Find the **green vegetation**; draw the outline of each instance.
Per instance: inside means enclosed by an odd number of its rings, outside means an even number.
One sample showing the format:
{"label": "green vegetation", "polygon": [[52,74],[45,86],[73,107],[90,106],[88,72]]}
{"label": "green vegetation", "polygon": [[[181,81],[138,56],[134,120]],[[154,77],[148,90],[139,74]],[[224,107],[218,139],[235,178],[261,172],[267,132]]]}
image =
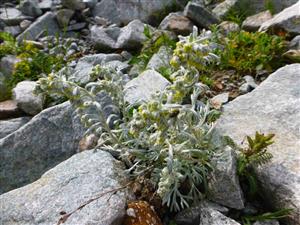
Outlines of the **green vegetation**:
{"label": "green vegetation", "polygon": [[238,174],[242,182],[247,184],[248,188],[247,192],[252,199],[257,193],[257,183],[255,175],[253,168],[260,166],[270,161],[272,157],[271,153],[267,152],[267,147],[273,143],[272,138],[273,140],[274,134],[270,134],[266,135],[256,132],[254,139],[248,136],[247,135],[248,147],[241,150],[238,160]]}
{"label": "green vegetation", "polygon": [[[233,68],[240,72],[249,71],[253,66],[257,69],[265,69],[270,66],[281,48],[282,39],[264,34],[251,34],[243,31],[239,33],[231,33],[223,47],[220,39],[214,32],[204,31],[199,35],[196,28],[189,37],[181,37],[175,48],[173,40],[161,33],[155,36],[147,26],[144,32],[148,39],[139,55],[131,60],[132,65],[139,64],[143,70],[152,56],[162,46],[168,46],[174,49],[170,67],[162,67],[157,70],[172,83],[165,90],[152,96],[148,102],[141,102],[130,105],[125,100],[123,74],[110,67],[98,66],[94,67],[90,81],[84,88],[72,81],[70,74],[61,74],[52,73],[47,77],[38,79],[37,92],[64,97],[70,100],[82,122],[88,128],[86,135],[93,133],[99,138],[97,147],[115,154],[127,165],[127,173],[146,188],[152,185],[149,199],[155,196],[161,199],[162,204],[167,206],[170,211],[179,211],[202,199],[206,195],[208,174],[212,171],[211,158],[223,148],[212,141],[213,123],[219,115],[218,111],[213,110],[208,106],[202,106],[199,100],[206,102],[205,93],[208,87],[199,81],[205,80],[208,84],[211,71],[215,69],[217,65],[229,69]],[[245,149],[239,149],[238,166],[237,171],[242,185],[246,186],[246,197],[257,195],[257,182],[253,168],[257,167],[270,161],[272,155],[267,152],[267,147],[273,143],[273,134],[267,135],[256,133],[254,138],[247,137],[248,145]],[[243,223],[247,225],[254,221],[260,221],[285,217],[289,210],[281,210],[276,212],[257,215],[238,215]],[[110,96],[112,101],[110,105],[103,105],[98,93],[104,93]],[[108,108],[113,112],[106,118],[104,113]]]}
{"label": "green vegetation", "polygon": [[14,71],[11,82],[14,85],[21,81],[26,80],[36,80],[44,74],[45,76],[53,71],[57,71],[62,68],[66,64],[62,56],[56,56],[47,54],[41,51],[35,47],[31,44],[24,44],[24,52],[18,55],[21,60],[20,62],[16,63]]}
{"label": "green vegetation", "polygon": [[0,59],[7,55],[15,55],[20,61],[16,63],[11,79],[8,84],[13,87],[19,82],[25,80],[36,80],[43,75],[47,75],[53,71],[57,71],[63,67],[67,63],[63,56],[56,55],[52,55],[44,52],[34,45],[33,43],[25,41],[18,43],[12,35],[4,32],[0,32],[0,39],[4,42],[0,44]]}
{"label": "green vegetation", "polygon": [[247,18],[248,14],[247,9],[240,10],[230,9],[227,14],[225,18],[225,20],[234,22],[238,24],[240,26],[242,25],[243,21]]}
{"label": "green vegetation", "polygon": [[15,54],[17,51],[17,44],[14,38],[11,34],[4,32],[0,32],[0,41],[2,41],[4,42],[0,44],[0,59],[6,55],[11,54]]}
{"label": "green vegetation", "polygon": [[[205,194],[207,173],[211,170],[210,160],[218,147],[211,142],[212,123],[218,114],[215,110],[210,110],[209,106],[203,107],[199,102],[205,93],[206,87],[198,82],[201,75],[196,68],[187,62],[186,68],[182,66],[175,70],[170,76],[172,83],[162,92],[155,95],[147,102],[131,105],[124,100],[124,86],[121,73],[111,68],[96,66],[91,75],[92,80],[84,89],[63,75],[51,74],[46,78],[41,78],[38,82],[38,90],[42,92],[51,93],[68,97],[75,108],[85,126],[89,128],[87,133],[93,133],[99,136],[99,147],[108,150],[119,150],[120,157],[128,167],[128,172],[136,178],[142,177],[154,186],[156,193],[161,199],[163,204],[168,206],[171,211],[178,211],[199,200]],[[100,92],[104,92],[112,98],[113,104],[104,106],[96,100],[96,95]],[[207,42],[211,41],[202,34],[197,37],[197,29],[189,38],[182,39],[182,43],[192,41],[192,49],[203,37]],[[209,64],[217,58],[207,53],[200,55],[200,51],[210,51],[206,48],[199,48],[196,55],[205,58],[199,62]],[[111,114],[106,120],[103,108],[111,107],[115,113]],[[185,60],[183,56],[180,60]]]}
{"label": "green vegetation", "polygon": [[283,209],[273,212],[264,213],[256,216],[245,216],[242,218],[243,224],[244,225],[250,225],[257,221],[267,221],[281,219],[286,217],[289,216],[292,211],[292,209]]}
{"label": "green vegetation", "polygon": [[271,0],[265,0],[265,9],[270,11],[270,13],[274,15],[275,13],[275,6],[273,1]]}
{"label": "green vegetation", "polygon": [[229,36],[224,38],[220,38],[216,41],[220,44],[224,45],[224,49],[217,49],[215,54],[219,54],[221,58],[221,61],[220,65],[221,69],[234,69],[240,73],[253,73],[257,71],[265,69],[269,71],[273,71],[284,64],[280,58],[285,49],[284,43],[282,37],[267,35],[269,34],[257,32],[253,33],[242,31],[239,32],[233,32],[228,35]]}
{"label": "green vegetation", "polygon": [[135,56],[133,56],[129,63],[137,67],[139,72],[141,72],[145,70],[148,63],[152,56],[156,53],[157,53],[160,48],[160,47],[165,46],[171,49],[174,49],[176,44],[176,40],[175,40],[169,36],[167,32],[159,31],[152,32],[149,26],[145,26],[144,31],[144,33],[147,38],[147,39],[143,44],[143,46],[140,52]]}

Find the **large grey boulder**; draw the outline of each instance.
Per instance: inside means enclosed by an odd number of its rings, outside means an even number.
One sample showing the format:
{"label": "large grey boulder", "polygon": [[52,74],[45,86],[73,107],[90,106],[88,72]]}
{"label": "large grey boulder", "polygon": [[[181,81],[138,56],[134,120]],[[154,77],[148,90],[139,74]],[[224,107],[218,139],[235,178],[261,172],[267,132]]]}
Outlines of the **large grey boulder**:
{"label": "large grey boulder", "polygon": [[234,150],[228,146],[227,146],[222,153],[214,158],[212,163],[214,168],[211,178],[208,183],[209,187],[209,198],[213,201],[230,208],[239,209],[244,209],[244,202],[243,193],[240,186],[239,181],[237,173],[237,157]]}
{"label": "large grey boulder", "polygon": [[299,35],[300,33],[300,0],[299,2],[287,8],[273,17],[273,18],[263,23],[259,29],[259,31],[268,31],[272,33],[277,33],[275,32],[284,30],[292,35]]}
{"label": "large grey boulder", "polygon": [[144,34],[145,24],[138,20],[132,20],[128,25],[123,28],[122,29],[120,35],[117,40],[116,44],[116,48],[123,49],[137,49],[141,47],[143,42],[146,40],[146,36]]}
{"label": "large grey boulder", "polygon": [[171,13],[166,17],[163,19],[159,26],[159,29],[167,30],[172,31],[177,34],[180,35],[190,35],[188,34],[192,33],[193,25],[192,21],[188,18],[183,15],[183,13],[179,12],[175,12],[177,13]]}
{"label": "large grey boulder", "polygon": [[185,8],[184,11],[184,15],[189,18],[198,26],[204,28],[209,28],[210,26],[210,25],[219,23],[219,20],[207,9],[203,6],[203,5],[192,2],[189,2]]}
{"label": "large grey boulder", "polygon": [[160,74],[154,70],[146,70],[137,77],[130,81],[125,85],[125,99],[128,103],[132,104],[143,101],[148,101],[152,95],[156,93],[157,92],[164,90],[170,83],[169,81]]}
{"label": "large grey boulder", "polygon": [[11,35],[15,37],[21,33],[22,31],[21,32],[21,27],[17,25],[18,26],[7,26],[4,28],[4,32],[10,33]]}
{"label": "large grey boulder", "polygon": [[48,35],[52,35],[54,36],[60,32],[60,31],[59,27],[55,18],[55,14],[51,12],[47,12],[41,16],[26,29],[22,34],[17,37],[17,40],[20,41],[24,39],[29,40],[35,40],[40,37]]}
{"label": "large grey boulder", "polygon": [[137,19],[141,20],[142,22],[155,25],[160,22],[159,20],[162,16],[166,15],[170,12],[172,8],[178,7],[178,4],[176,0],[169,0],[151,1],[129,0],[124,1],[122,0],[102,0],[94,6],[93,13],[94,17],[96,16],[103,17],[109,19],[112,23],[116,23],[118,25],[126,25],[131,21]]}
{"label": "large grey boulder", "polygon": [[141,21],[137,20],[133,20],[126,26],[122,28],[114,27],[105,28],[96,26],[92,26],[90,30],[91,32],[91,39],[98,51],[110,51],[118,49],[123,49],[132,50],[140,48],[142,44],[146,39],[144,32],[144,25]]}
{"label": "large grey boulder", "polygon": [[299,134],[300,125],[300,64],[293,64],[284,67],[271,74],[263,83],[250,93],[239,97],[230,103],[224,106],[224,112],[218,122],[215,130],[223,135],[228,135],[237,143],[242,143],[246,135],[253,136],[256,131],[275,134],[275,143],[270,146],[269,150],[274,156],[271,163],[267,164],[262,167],[257,169],[257,175],[262,187],[262,192],[266,202],[278,209],[289,208],[294,209],[287,223],[293,225],[300,224],[300,163],[300,132]]}
{"label": "large grey boulder", "polygon": [[36,0],[22,0],[20,3],[19,7],[20,11],[26,15],[33,17],[37,17],[41,15],[42,14],[42,10],[39,8],[38,1]]}
{"label": "large grey boulder", "polygon": [[37,180],[46,170],[53,167],[62,161],[68,158],[77,152],[79,142],[83,135],[84,131],[79,120],[75,118],[73,110],[68,102],[49,108],[45,110],[33,118],[32,120],[16,131],[8,136],[0,140],[0,194]]}
{"label": "large grey boulder", "polygon": [[[91,150],[79,153],[68,159],[47,172],[38,180],[24,187],[11,191],[0,196],[1,207],[0,208],[0,221],[1,225],[53,225],[58,223],[61,212],[69,213],[92,198],[96,197],[106,192],[112,191],[123,186],[128,182],[124,174],[122,163],[114,159],[109,153],[99,150],[95,152]],[[125,214],[126,201],[128,196],[125,188],[119,191],[108,193],[87,205],[70,216],[63,224],[70,225],[80,224],[81,225],[120,225]]]}
{"label": "large grey boulder", "polygon": [[254,32],[258,30],[263,23],[269,20],[273,17],[270,11],[268,10],[267,10],[254,15],[248,17],[243,21],[242,26],[242,27],[244,30]]}
{"label": "large grey boulder", "polygon": [[95,25],[90,28],[91,38],[92,41],[95,46],[95,48],[101,51],[109,51],[116,48],[116,42],[121,32],[121,28],[117,27],[107,27],[109,28],[100,27]]}
{"label": "large grey boulder", "polygon": [[296,3],[299,0],[270,0],[266,1],[258,0],[225,0],[217,5],[213,10],[213,13],[219,17],[219,18],[223,18],[226,17],[231,10],[239,11],[243,11],[245,12],[249,15],[253,15],[261,12],[267,10],[272,10],[274,14],[275,13],[278,13],[284,9]]}
{"label": "large grey boulder", "polygon": [[30,115],[35,115],[42,111],[44,102],[44,96],[40,94],[38,95],[34,94],[34,91],[36,86],[36,82],[32,81],[22,81],[17,84],[17,86],[12,90],[13,94],[13,99],[17,102],[17,106],[26,113]]}
{"label": "large grey boulder", "polygon": [[31,117],[19,117],[21,118],[17,118],[8,120],[0,120],[0,139],[3,138],[12,133],[24,125],[28,122],[29,122],[30,118]]}
{"label": "large grey boulder", "polygon": [[21,11],[15,8],[0,8],[0,22],[1,20],[7,25],[12,26],[17,25],[22,21],[28,19],[28,20],[32,20],[33,18],[29,16],[24,15]]}
{"label": "large grey boulder", "polygon": [[81,84],[86,84],[90,79],[90,73],[92,72],[92,68],[98,64],[103,65],[111,61],[118,60],[122,61],[122,56],[118,54],[105,54],[102,53],[98,54],[90,55],[80,58],[74,70],[73,76],[75,81]]}
{"label": "large grey boulder", "polygon": [[149,61],[146,68],[148,69],[152,69],[158,71],[159,71],[159,69],[163,67],[164,68],[169,68],[170,66],[170,61],[172,57],[172,49],[165,46],[161,46],[157,53],[153,54],[153,55]]}

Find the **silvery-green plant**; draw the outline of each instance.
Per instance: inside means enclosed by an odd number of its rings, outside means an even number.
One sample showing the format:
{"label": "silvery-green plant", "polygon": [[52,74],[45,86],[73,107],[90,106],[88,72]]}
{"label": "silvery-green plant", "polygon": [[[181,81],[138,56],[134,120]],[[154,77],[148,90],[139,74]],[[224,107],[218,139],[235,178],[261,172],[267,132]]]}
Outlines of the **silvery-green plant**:
{"label": "silvery-green plant", "polygon": [[213,41],[214,37],[212,32],[209,29],[208,31],[204,30],[198,35],[198,30],[196,26],[193,26],[193,32],[188,36],[179,36],[179,40],[176,45],[176,49],[174,51],[173,57],[170,62],[173,67],[177,68],[183,65],[186,67],[194,67],[201,71],[205,71],[207,66],[213,63],[218,63],[220,59],[217,55],[213,53],[219,46]]}
{"label": "silvery-green plant", "polygon": [[[128,167],[128,172],[135,177],[145,176],[150,179],[156,188],[156,193],[162,198],[162,203],[167,205],[171,211],[178,211],[188,206],[195,201],[200,199],[206,186],[207,173],[211,170],[210,160],[217,148],[210,140],[210,136],[213,126],[211,119],[216,113],[199,101],[208,87],[198,82],[200,75],[198,69],[190,65],[186,67],[179,67],[170,77],[172,82],[164,91],[154,94],[150,100],[139,105],[130,105],[125,101],[124,76],[121,72],[105,66],[96,66],[91,75],[92,80],[83,88],[62,74],[50,74],[47,78],[43,78],[38,81],[38,91],[66,96],[75,108],[83,123],[88,129],[87,133],[95,133],[99,138],[98,147],[108,150],[118,150],[120,157]],[[210,58],[207,48],[203,48],[204,53],[198,57],[208,57],[203,61],[215,60],[215,56]],[[110,104],[104,104],[99,96],[109,96],[111,100]],[[110,108],[112,113],[108,116],[105,115],[105,108]],[[192,42],[192,48],[198,41]],[[195,32],[192,37],[197,39]]]}

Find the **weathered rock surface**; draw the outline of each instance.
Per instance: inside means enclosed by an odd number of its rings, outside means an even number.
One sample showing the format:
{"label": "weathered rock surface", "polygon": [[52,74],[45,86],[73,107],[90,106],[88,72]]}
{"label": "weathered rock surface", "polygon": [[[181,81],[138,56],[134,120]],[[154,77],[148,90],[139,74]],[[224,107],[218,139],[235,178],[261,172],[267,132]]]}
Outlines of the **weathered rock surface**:
{"label": "weathered rock surface", "polygon": [[0,70],[5,76],[6,74],[7,79],[10,79],[10,77],[12,74],[16,63],[20,62],[21,60],[16,57],[17,56],[11,55],[7,55],[3,57],[2,57],[0,61]]}
{"label": "weathered rock surface", "polygon": [[252,76],[248,75],[247,75],[243,77],[245,81],[246,82],[242,84],[239,88],[240,93],[244,94],[250,92],[255,89],[258,85],[255,82],[254,78]]}
{"label": "weathered rock surface", "polygon": [[219,109],[221,108],[223,104],[227,103],[229,99],[229,94],[228,92],[224,92],[226,93],[219,94],[210,99],[210,101],[209,101],[212,107],[216,108],[214,109]]}
{"label": "weathered rock surface", "polygon": [[211,208],[203,208],[201,212],[200,219],[200,224],[198,225],[239,225],[241,224],[237,222],[230,218],[225,216],[221,213],[218,211]]}
{"label": "weathered rock surface", "polygon": [[230,32],[236,32],[240,31],[240,27],[237,23],[230,21],[225,21],[221,22],[218,26],[218,27],[221,33],[227,36]]}
{"label": "weathered rock surface", "polygon": [[7,26],[4,28],[4,32],[10,33],[11,35],[15,37],[21,33],[22,32],[20,26],[16,25],[18,26]]}
{"label": "weathered rock surface", "polygon": [[60,27],[61,28],[66,28],[68,25],[70,20],[74,14],[74,10],[68,9],[61,9],[56,12],[56,17],[58,24]]}
{"label": "weathered rock surface", "polygon": [[224,135],[229,135],[237,143],[242,143],[246,135],[254,135],[256,131],[275,134],[275,143],[270,146],[269,150],[274,156],[271,163],[267,164],[257,171],[258,178],[261,183],[266,201],[272,206],[278,209],[286,208],[290,208],[294,209],[292,216],[288,218],[288,224],[295,225],[300,223],[300,151],[300,132],[299,134],[300,125],[300,64],[294,64],[284,67],[269,76],[263,83],[250,93],[239,97],[224,107],[224,112],[217,124],[216,130]]}
{"label": "weathered rock surface", "polygon": [[128,24],[132,20],[138,19],[146,23],[155,25],[160,17],[164,14],[171,12],[170,8],[178,6],[178,4],[176,0],[145,1],[135,0],[125,0],[127,1],[119,0],[103,0],[96,4],[93,10],[93,15],[106,18],[110,20],[110,22],[114,23],[118,25],[124,25]]}
{"label": "weathered rock surface", "polygon": [[198,26],[204,28],[209,28],[210,26],[210,25],[219,23],[219,20],[208,10],[202,5],[196,3],[190,2],[186,5],[186,6],[184,10],[184,15],[189,18]]}
{"label": "weathered rock surface", "polygon": [[12,133],[27,123],[31,118],[29,117],[19,117],[21,118],[17,118],[8,120],[0,120],[0,139],[3,138]]}
{"label": "weathered rock surface", "polygon": [[108,51],[116,48],[116,42],[120,34],[121,30],[121,28],[117,27],[113,27],[105,28],[94,25],[90,29],[91,35],[91,39],[93,42],[96,48],[101,51]]}
{"label": "weathered rock surface", "polygon": [[36,0],[22,0],[20,3],[19,7],[20,11],[26,15],[33,17],[37,17],[41,15],[42,14],[42,10],[39,8],[38,1]]}
{"label": "weathered rock surface", "polygon": [[84,131],[79,121],[74,118],[74,113],[69,103],[68,102],[47,109],[36,116],[28,123],[10,135],[0,140],[0,193],[6,192],[37,180],[45,171],[71,156],[77,152],[79,142],[82,137]]}
{"label": "weathered rock surface", "polygon": [[275,33],[282,30],[287,32],[291,34],[292,35],[296,35],[300,34],[300,1],[295,4],[285,9],[281,12],[275,15],[272,19],[267,21],[260,26],[259,31],[266,31],[266,30],[272,33]]}
{"label": "weathered rock surface", "polygon": [[294,37],[289,44],[289,49],[300,50],[300,35],[299,35],[295,37]]}
{"label": "weathered rock surface", "polygon": [[144,34],[145,24],[138,20],[134,20],[131,22],[126,26],[121,29],[121,31],[120,35],[117,40],[116,44],[116,48],[127,49],[137,49],[142,46],[142,44],[146,39],[145,35]]}
{"label": "weathered rock surface", "polygon": [[238,177],[237,172],[237,158],[234,150],[228,146],[223,150],[225,151],[213,160],[214,169],[211,180],[209,180],[209,198],[213,201],[225,206],[236,209],[244,209],[244,202],[243,193],[240,186]]}
{"label": "weathered rock surface", "polygon": [[193,26],[193,24],[191,20],[183,15],[181,12],[177,12],[175,13],[171,13],[166,17],[163,20],[160,24],[159,27],[159,29],[167,30],[172,31],[178,35],[188,35],[192,32]]}
{"label": "weathered rock surface", "polygon": [[150,99],[151,95],[155,94],[157,91],[161,91],[165,89],[170,83],[169,81],[160,74],[154,70],[146,70],[137,77],[130,81],[125,85],[125,100],[129,103],[131,104],[142,101],[146,101]]}
{"label": "weathered rock surface", "polygon": [[0,102],[0,119],[5,119],[19,117],[23,114],[24,114],[17,106],[17,105],[16,101],[10,100],[5,100],[7,101]]}
{"label": "weathered rock surface", "polygon": [[105,54],[99,53],[101,54],[90,55],[82,57],[78,62],[74,70],[74,74],[73,75],[75,79],[75,81],[81,84],[85,84],[86,83],[90,80],[90,76],[89,75],[91,72],[93,67],[98,64],[103,65],[111,61],[116,60],[122,60],[122,56],[118,54]]}
{"label": "weathered rock surface", "polygon": [[272,221],[262,221],[256,222],[252,225],[280,225],[278,221],[274,220],[270,220]]}
{"label": "weathered rock surface", "polygon": [[[68,159],[47,172],[38,180],[21,188],[14,190],[0,196],[1,207],[0,208],[0,221],[1,225],[44,225],[57,224],[62,211],[69,213],[90,199],[108,191],[119,188],[127,183],[123,170],[123,165],[112,157],[109,153],[99,150],[95,152],[91,150],[79,153]],[[69,225],[79,224],[82,225],[121,225],[121,220],[125,213],[126,199],[126,192],[124,189],[115,193],[109,193],[87,205],[70,216],[64,224]]]}
{"label": "weathered rock surface", "polygon": [[51,0],[40,0],[38,4],[40,9],[46,11],[46,10],[50,10],[52,7],[54,2]]}
{"label": "weathered rock surface", "polygon": [[91,26],[91,39],[94,43],[95,47],[100,51],[109,51],[119,49],[129,49],[131,50],[141,48],[142,44],[146,39],[144,32],[144,24],[138,20],[134,20],[126,26],[122,28],[114,27],[105,28],[96,26]]}
{"label": "weathered rock surface", "polygon": [[242,24],[242,28],[247,31],[251,31],[254,32],[258,30],[263,23],[269,20],[273,17],[269,10],[262,12],[248,17],[244,20]]}
{"label": "weathered rock surface", "polygon": [[227,16],[231,9],[232,10],[239,10],[246,11],[248,15],[253,15],[269,9],[272,9],[274,13],[276,13],[280,12],[284,9],[298,2],[298,0],[270,0],[267,2],[260,0],[225,0],[217,5],[213,10],[213,13],[219,17],[219,18],[223,18]]}
{"label": "weathered rock surface", "polygon": [[55,18],[55,14],[51,12],[47,12],[41,16],[26,29],[22,34],[17,37],[17,40],[20,41],[24,39],[29,40],[35,40],[39,37],[45,36],[46,34],[51,35],[55,35],[60,32],[57,22]]}
{"label": "weathered rock surface", "polygon": [[215,203],[207,201],[203,200],[205,201],[202,201],[198,204],[189,208],[183,210],[178,213],[174,219],[177,225],[199,225],[201,213],[203,208],[209,208],[217,211],[222,213],[226,215],[227,214],[229,210],[225,207],[219,205]]}
{"label": "weathered rock surface", "polygon": [[153,54],[153,55],[149,61],[146,68],[148,69],[152,69],[157,71],[161,68],[168,68],[170,67],[170,63],[169,63],[172,57],[172,49],[169,48],[165,46],[160,47],[160,48],[157,53]]}
{"label": "weathered rock surface", "polygon": [[33,19],[32,17],[21,14],[23,13],[17,9],[13,8],[0,8],[0,21],[3,20],[3,21],[6,25],[15,26],[13,25],[18,25],[22,20],[29,19],[29,20]]}
{"label": "weathered rock surface", "polygon": [[34,90],[36,86],[36,82],[32,81],[22,81],[17,84],[17,86],[12,90],[13,94],[13,99],[17,102],[17,106],[26,113],[30,115],[35,115],[42,111],[44,102],[44,96],[42,95],[38,95],[34,94]]}

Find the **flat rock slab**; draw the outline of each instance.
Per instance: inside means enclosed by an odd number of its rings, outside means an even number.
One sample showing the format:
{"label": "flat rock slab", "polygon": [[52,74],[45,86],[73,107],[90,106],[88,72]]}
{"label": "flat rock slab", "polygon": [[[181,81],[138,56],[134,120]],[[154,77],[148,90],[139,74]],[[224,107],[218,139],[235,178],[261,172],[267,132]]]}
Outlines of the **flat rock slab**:
{"label": "flat rock slab", "polygon": [[0,20],[4,21],[5,24],[10,26],[17,25],[22,21],[28,19],[28,20],[32,20],[33,18],[29,16],[22,14],[22,12],[17,9],[13,8],[0,8]]}
{"label": "flat rock slab", "polygon": [[[128,182],[123,171],[123,164],[113,158],[109,153],[99,150],[95,152],[92,150],[79,153],[68,159],[47,172],[38,180],[24,187],[11,191],[0,196],[1,207],[0,208],[0,225],[55,225],[59,220],[61,212],[69,213],[90,199],[123,186]],[[114,193],[109,193],[87,205],[70,216],[63,225],[117,225],[121,224],[121,220],[125,213],[126,199],[126,190],[124,189]]]}
{"label": "flat rock slab", "polygon": [[101,54],[97,54],[85,56],[79,59],[77,64],[74,70],[74,75],[73,73],[74,79],[75,81],[81,84],[86,84],[89,80],[90,82],[90,73],[91,73],[94,66],[99,65],[97,64],[103,65],[108,62],[115,60],[120,60],[121,62],[122,58],[121,55],[117,54],[107,54],[99,53]]}
{"label": "flat rock slab", "polygon": [[238,144],[242,143],[246,135],[254,135],[256,131],[275,134],[275,143],[270,146],[269,150],[274,156],[271,163],[267,164],[257,171],[259,179],[265,192],[265,196],[271,205],[278,209],[287,208],[294,208],[293,214],[289,219],[289,224],[293,225],[300,224],[300,131],[300,64],[292,64],[282,68],[270,75],[263,83],[250,93],[239,97],[224,107],[224,112],[217,124],[216,130],[222,134],[230,136]]}
{"label": "flat rock slab", "polygon": [[24,114],[21,109],[18,108],[17,103],[16,101],[12,100],[5,100],[7,101],[0,102],[0,119],[5,119],[19,117],[23,114]]}
{"label": "flat rock slab", "polygon": [[20,41],[24,39],[29,40],[35,40],[40,37],[60,34],[60,30],[57,22],[55,16],[55,14],[51,12],[47,12],[41,16],[26,29],[22,34],[17,37],[17,40]]}
{"label": "flat rock slab", "polygon": [[157,0],[151,1],[129,0],[123,1],[125,0],[102,0],[97,3],[92,12],[94,17],[97,16],[105,18],[118,25],[127,24],[134,19],[138,19],[146,23],[155,25],[159,19],[162,14],[166,14],[171,11],[170,8],[178,6],[177,1],[171,0]]}
{"label": "flat rock slab", "polygon": [[74,112],[69,103],[68,102],[46,109],[36,116],[28,123],[10,135],[0,140],[0,194],[22,186],[36,180],[46,171],[76,153],[78,149],[78,144],[84,132],[79,120],[74,118]]}
{"label": "flat rock slab", "polygon": [[133,104],[140,102],[147,101],[149,101],[152,95],[153,95],[157,92],[162,91],[170,84],[170,82],[160,74],[154,70],[145,70],[144,72],[140,74],[137,78],[135,78],[127,83],[125,86],[125,99],[128,103]]}
{"label": "flat rock slab", "polygon": [[267,31],[272,33],[276,33],[282,31],[282,30],[287,32],[295,36],[300,34],[300,1],[297,2],[297,3],[285,9],[279,13],[277,14],[271,19],[263,23],[259,29],[259,31]]}

